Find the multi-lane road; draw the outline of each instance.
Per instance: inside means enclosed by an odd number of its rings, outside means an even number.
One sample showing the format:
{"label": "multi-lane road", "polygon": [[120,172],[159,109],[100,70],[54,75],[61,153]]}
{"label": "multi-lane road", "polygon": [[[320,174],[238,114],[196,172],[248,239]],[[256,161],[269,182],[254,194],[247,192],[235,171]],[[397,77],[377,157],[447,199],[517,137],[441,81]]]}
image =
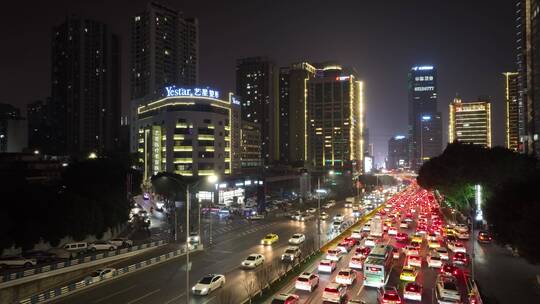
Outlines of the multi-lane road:
{"label": "multi-lane road", "polygon": [[[132,274],[121,278],[115,279],[95,287],[56,301],[56,303],[124,303],[130,304],[155,303],[186,303],[186,291],[186,286],[191,287],[207,273],[219,273],[226,275],[227,281],[224,289],[227,290],[227,302],[236,303],[247,297],[247,292],[244,282],[256,279],[253,271],[240,269],[240,264],[250,253],[262,253],[265,257],[265,263],[280,259],[281,255],[289,245],[287,241],[293,233],[302,233],[306,235],[306,243],[317,241],[317,234],[316,221],[300,222],[291,220],[285,217],[279,217],[250,222],[238,218],[231,223],[215,220],[213,224],[213,244],[202,252],[192,254],[190,258],[191,266],[189,284],[186,285],[186,261],[184,256]],[[351,215],[350,209],[343,208],[343,202],[326,211],[330,214],[329,220],[321,222],[322,240],[332,239],[330,218],[339,213]],[[205,297],[190,295],[190,303],[222,303],[224,295],[220,292],[216,292]],[[260,241],[267,233],[275,233],[279,235],[279,241],[271,246],[260,246]],[[208,230],[203,226],[204,231]]]}

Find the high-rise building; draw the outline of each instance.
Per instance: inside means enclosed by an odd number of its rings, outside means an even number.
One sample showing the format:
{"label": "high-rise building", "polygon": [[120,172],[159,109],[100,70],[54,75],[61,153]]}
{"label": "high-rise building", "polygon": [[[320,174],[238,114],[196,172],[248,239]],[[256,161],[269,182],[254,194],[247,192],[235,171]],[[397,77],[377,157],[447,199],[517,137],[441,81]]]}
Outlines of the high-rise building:
{"label": "high-rise building", "polygon": [[345,170],[357,173],[361,173],[363,169],[364,153],[364,130],[365,126],[364,103],[364,91],[363,83],[353,71],[334,64],[321,65],[317,70],[314,78],[307,81],[307,125],[308,132],[306,140],[308,149],[307,154],[307,159],[310,165],[316,169],[323,170]]}
{"label": "high-rise building", "polygon": [[393,137],[388,141],[388,155],[386,164],[386,168],[391,170],[394,169],[403,169],[409,167],[409,141],[407,137],[403,135],[397,135]]}
{"label": "high-rise building", "polygon": [[9,104],[0,103],[0,153],[23,152],[23,149],[27,148],[28,143],[27,124],[25,118],[21,116],[19,109]]}
{"label": "high-rise building", "polygon": [[52,135],[52,128],[54,124],[53,119],[51,116],[51,99],[48,97],[46,101],[40,100],[27,104],[28,139],[28,147],[34,151],[36,150],[45,154],[49,154],[50,143],[53,141],[51,137]]}
{"label": "high-rise building", "polygon": [[216,90],[205,87],[198,88],[170,86],[165,88],[161,97],[150,98],[140,103],[136,110],[137,114],[134,127],[137,131],[138,139],[134,144],[139,156],[139,162],[144,170],[144,180],[159,172],[165,171],[187,176],[221,175],[233,173],[233,152],[240,156],[240,151],[233,151],[236,146],[235,141],[240,139],[240,103],[232,94],[225,95]]}
{"label": "high-rise building", "polygon": [[260,124],[261,128],[261,135],[262,157],[265,164],[267,164],[279,158],[279,126],[278,115],[279,111],[277,99],[278,77],[278,73],[275,69],[274,63],[266,57],[252,57],[237,60],[236,67],[236,94],[241,97],[242,109],[241,114],[243,120]]}
{"label": "high-rise building", "polygon": [[442,147],[442,125],[441,116],[437,109],[437,76],[436,69],[432,66],[415,66],[410,70],[408,78],[409,87],[408,88],[409,92],[408,96],[409,128],[410,164],[412,169],[418,170],[425,161],[440,154]]}
{"label": "high-rise building", "polygon": [[262,168],[261,149],[261,137],[260,126],[259,124],[245,121],[242,121],[241,130],[241,141],[240,148],[241,150],[240,155],[241,167],[244,172],[246,169],[255,168]]}
{"label": "high-rise building", "polygon": [[540,157],[540,12],[540,0],[518,0],[516,4],[517,55],[518,88],[519,92],[518,105],[519,113],[519,131],[521,152]]}
{"label": "high-rise building", "polygon": [[192,86],[198,84],[198,20],[193,18],[185,18],[181,12],[157,2],[149,2],[145,11],[133,16],[131,22],[131,68],[130,72],[131,88],[131,100],[139,99],[149,95],[160,94],[165,86],[175,85],[184,86]]}
{"label": "high-rise building", "polygon": [[306,139],[307,133],[306,125],[307,127],[306,115],[307,107],[306,98],[307,82],[314,77],[316,70],[314,66],[306,62],[293,63],[288,67],[280,69],[279,82],[280,100],[279,98],[280,118],[280,130],[279,134],[280,146],[280,160],[284,160],[292,163],[303,163],[306,161],[307,153]]}
{"label": "high-rise building", "polygon": [[455,98],[449,106],[449,142],[458,142],[467,143],[484,146],[485,147],[491,147],[492,143],[491,132],[491,109],[490,102],[486,100],[481,100],[474,102],[468,102],[464,103],[461,99]]}
{"label": "high-rise building", "polygon": [[514,72],[505,72],[503,74],[505,78],[505,103],[506,107],[505,128],[505,147],[514,151],[520,151],[519,142],[519,106],[518,101],[519,97],[518,84],[518,73]]}
{"label": "high-rise building", "polygon": [[111,33],[110,28],[102,23],[84,18],[70,16],[60,25],[53,29],[52,46],[52,99],[51,104],[55,125],[55,133],[50,144],[51,153],[66,154],[74,156],[86,156],[93,151],[100,154],[117,149],[119,133],[121,100],[120,93],[120,45],[118,36]]}

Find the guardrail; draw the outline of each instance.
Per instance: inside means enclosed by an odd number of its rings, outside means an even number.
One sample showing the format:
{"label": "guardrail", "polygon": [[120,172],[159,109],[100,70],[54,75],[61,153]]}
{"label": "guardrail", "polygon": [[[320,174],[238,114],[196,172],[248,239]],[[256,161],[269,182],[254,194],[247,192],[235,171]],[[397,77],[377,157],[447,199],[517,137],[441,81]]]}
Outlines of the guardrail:
{"label": "guardrail", "polygon": [[[120,249],[113,251],[109,251],[66,261],[21,271],[2,275],[0,277],[0,288],[3,288],[15,285],[17,283],[13,281],[56,270],[63,269],[82,264],[110,257],[124,254],[140,250],[164,245],[166,241],[161,240],[134,246]],[[7,284],[12,283],[14,284]]]}
{"label": "guardrail", "polygon": [[[17,301],[16,303],[25,304],[32,304],[48,302],[68,295],[100,284],[110,280],[116,278],[132,273],[141,269],[161,263],[177,257],[185,255],[186,251],[186,247],[143,261],[118,269],[113,274],[112,278],[100,278],[99,281],[94,282],[88,278],[84,280],[64,286],[48,290],[44,292]],[[190,250],[190,252],[199,251],[203,249],[203,245],[199,245],[194,249]]]}

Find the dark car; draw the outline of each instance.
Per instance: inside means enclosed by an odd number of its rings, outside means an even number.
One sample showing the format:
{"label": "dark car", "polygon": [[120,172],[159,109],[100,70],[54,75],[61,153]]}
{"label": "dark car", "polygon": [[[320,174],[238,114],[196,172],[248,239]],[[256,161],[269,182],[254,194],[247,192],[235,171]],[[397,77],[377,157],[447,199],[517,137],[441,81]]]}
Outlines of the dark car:
{"label": "dark car", "polygon": [[34,259],[39,263],[49,263],[55,261],[57,258],[56,254],[50,252],[39,250],[30,250],[32,251],[27,251],[22,253],[22,257],[29,259]]}
{"label": "dark car", "polygon": [[477,241],[480,243],[491,243],[492,241],[492,235],[487,231],[483,230],[478,232]]}

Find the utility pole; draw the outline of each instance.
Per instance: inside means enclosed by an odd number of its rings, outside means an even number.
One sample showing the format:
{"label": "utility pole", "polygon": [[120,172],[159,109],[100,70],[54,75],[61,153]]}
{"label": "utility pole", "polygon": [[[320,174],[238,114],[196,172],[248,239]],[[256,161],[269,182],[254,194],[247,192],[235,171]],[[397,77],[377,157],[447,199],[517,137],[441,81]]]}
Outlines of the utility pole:
{"label": "utility pole", "polygon": [[189,216],[190,202],[190,186],[188,183],[186,193],[186,290],[186,299],[187,299],[186,303],[190,303],[190,292],[189,273],[190,269],[189,250],[190,252],[189,244],[189,240],[190,220]]}
{"label": "utility pole", "polygon": [[317,193],[318,203],[318,214],[317,223],[318,241],[318,248],[321,248],[321,227],[320,218],[321,214],[320,209],[320,194],[321,196],[320,187],[320,175],[318,178],[318,189]]}

